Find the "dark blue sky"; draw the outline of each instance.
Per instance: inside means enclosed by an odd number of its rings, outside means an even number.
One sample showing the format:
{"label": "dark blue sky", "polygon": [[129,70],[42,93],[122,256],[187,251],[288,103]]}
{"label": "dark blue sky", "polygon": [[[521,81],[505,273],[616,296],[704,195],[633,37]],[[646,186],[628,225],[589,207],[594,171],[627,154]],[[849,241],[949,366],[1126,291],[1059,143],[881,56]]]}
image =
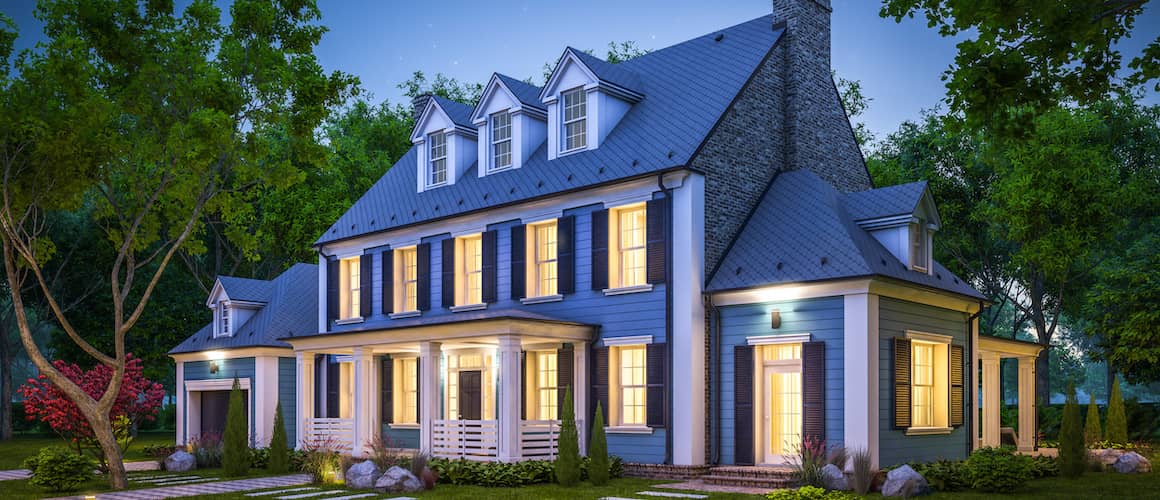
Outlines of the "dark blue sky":
{"label": "dark blue sky", "polygon": [[[593,50],[602,57],[608,41],[635,41],[643,48],[658,49],[772,12],[771,0],[731,0],[723,3],[686,0],[636,0],[569,2],[508,0],[423,2],[319,0],[324,23],[329,29],[317,51],[322,64],[329,70],[337,69],[357,75],[376,99],[402,100],[397,84],[419,69],[430,76],[440,72],[461,80],[485,82],[494,70],[520,78],[541,76],[543,63],[556,60],[566,45]],[[906,120],[917,118],[922,110],[937,106],[946,92],[940,77],[954,58],[954,40],[942,38],[920,19],[898,23],[878,17],[879,2],[867,0],[833,0],[832,65],[841,77],[862,81],[865,94],[874,100],[863,119],[879,139]],[[31,15],[34,0],[2,0],[4,12],[16,19],[23,33],[17,47],[29,47],[42,37],[40,26]],[[1151,4],[1136,24],[1135,38],[1122,44],[1125,63],[1160,32],[1160,8]],[[1160,104],[1154,92],[1145,100]]]}

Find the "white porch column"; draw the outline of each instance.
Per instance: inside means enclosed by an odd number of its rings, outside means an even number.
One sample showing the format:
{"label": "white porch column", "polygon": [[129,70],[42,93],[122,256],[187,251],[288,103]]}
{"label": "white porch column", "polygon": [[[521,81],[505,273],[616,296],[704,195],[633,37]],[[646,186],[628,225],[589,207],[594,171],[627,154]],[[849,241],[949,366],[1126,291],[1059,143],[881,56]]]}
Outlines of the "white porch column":
{"label": "white porch column", "polygon": [[1035,397],[1035,367],[1036,357],[1018,357],[1018,419],[1019,425],[1017,446],[1019,451],[1033,451],[1035,444],[1035,435],[1037,408]]}
{"label": "white porch column", "polygon": [[588,395],[589,391],[587,342],[573,342],[573,372],[574,376],[573,385],[574,410],[578,426],[579,448],[581,455],[587,455],[588,438],[592,423],[589,419],[588,404]]}
{"label": "white porch column", "polygon": [[379,435],[376,431],[377,415],[373,404],[375,400],[374,393],[375,380],[374,359],[371,349],[363,347],[355,347],[353,351],[353,388],[354,392],[353,405],[354,433],[352,447],[352,455],[357,458],[365,457],[370,443]]}
{"label": "white porch column", "polygon": [[1000,446],[1000,406],[1002,402],[1002,397],[1000,391],[1000,356],[996,353],[983,351],[980,355],[982,362],[982,396],[981,400],[982,418],[982,446]]}
{"label": "white porch column", "polygon": [[979,317],[975,316],[970,325],[971,331],[971,350],[968,354],[970,358],[969,369],[969,390],[966,395],[968,399],[964,405],[967,410],[966,416],[971,439],[972,450],[979,447],[980,439],[979,407],[977,406],[979,401],[979,377],[978,373],[979,367]]}
{"label": "white porch column", "polygon": [[671,202],[672,218],[671,229],[672,259],[670,266],[672,279],[666,286],[672,287],[672,337],[665,340],[671,345],[670,375],[672,383],[669,388],[671,400],[671,438],[675,444],[672,450],[672,462],[676,465],[704,465],[706,460],[706,389],[705,313],[703,299],[704,255],[704,178],[697,174],[665,176],[665,187],[673,190]]}
{"label": "white porch column", "polygon": [[254,403],[253,427],[251,431],[251,441],[262,447],[268,446],[273,432],[273,421],[275,409],[278,402],[278,356],[256,356],[255,361],[255,367],[256,373],[253,379],[253,392],[252,396]]}
{"label": "white porch column", "polygon": [[520,337],[508,335],[499,337],[498,355],[499,373],[498,435],[498,460],[506,462],[517,461],[521,455],[519,438],[521,418],[520,406],[521,370],[521,346]]}
{"label": "white porch column", "polygon": [[175,400],[177,417],[176,428],[176,437],[175,444],[180,446],[186,443],[186,427],[187,423],[186,414],[186,398],[187,394],[184,382],[184,361],[176,361],[176,368]]}
{"label": "white porch column", "polygon": [[869,450],[872,462],[876,467],[879,462],[879,355],[881,349],[879,343],[879,297],[873,294],[859,293],[844,296],[844,378],[844,445],[848,448],[860,447]]}
{"label": "white porch column", "polygon": [[296,448],[302,445],[309,437],[307,432],[310,419],[314,417],[314,353],[307,351],[299,351],[295,353],[297,381],[296,386],[296,416],[297,420],[295,441]]}
{"label": "white porch column", "polygon": [[439,370],[441,358],[441,344],[437,342],[420,342],[419,373],[419,390],[421,395],[419,405],[420,429],[420,449],[430,451],[433,447],[433,421],[441,418],[439,413],[440,391]]}

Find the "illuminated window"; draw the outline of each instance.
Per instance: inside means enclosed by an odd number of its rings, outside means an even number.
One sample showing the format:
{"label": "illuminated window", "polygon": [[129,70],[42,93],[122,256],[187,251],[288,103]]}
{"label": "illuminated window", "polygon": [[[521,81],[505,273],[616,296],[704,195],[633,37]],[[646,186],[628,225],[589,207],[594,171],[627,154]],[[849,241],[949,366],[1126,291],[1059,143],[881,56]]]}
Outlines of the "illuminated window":
{"label": "illuminated window", "polygon": [[647,218],[645,204],[640,204],[610,210],[610,239],[612,243],[610,255],[610,284],[613,288],[643,285],[647,283],[646,262],[646,224]]}
{"label": "illuminated window", "polygon": [[417,359],[413,358],[394,359],[393,395],[394,399],[393,409],[394,413],[393,423],[418,424],[418,417],[418,392]]}
{"label": "illuminated window", "polygon": [[460,257],[457,267],[458,272],[457,287],[459,291],[457,295],[457,305],[482,304],[482,235],[477,234],[472,236],[458,238],[456,244]]}
{"label": "illuminated window", "polygon": [[911,366],[912,370],[911,389],[911,427],[920,428],[942,428],[948,426],[949,416],[949,344],[945,343],[911,339]]}
{"label": "illuminated window", "polygon": [[341,259],[339,269],[339,282],[340,290],[339,319],[352,319],[361,317],[361,262],[359,257]]}
{"label": "illuminated window", "polygon": [[528,274],[529,279],[528,288],[528,297],[550,296],[558,294],[558,274],[557,221],[552,221],[529,226],[529,238],[532,244],[530,249],[531,257],[528,262],[531,268]]}
{"label": "illuminated window", "polygon": [[415,246],[396,250],[394,255],[395,267],[395,307],[395,313],[417,311],[417,287],[418,283],[417,270],[417,254]]}
{"label": "illuminated window", "polygon": [[586,121],[586,96],[583,87],[562,92],[563,110],[563,120],[564,152],[576,150],[586,147],[586,132],[587,126]]}
{"label": "illuminated window", "polygon": [[557,355],[555,351],[536,352],[536,377],[537,407],[536,418],[542,420],[553,420],[557,418],[558,390],[558,376]]}
{"label": "illuminated window", "polygon": [[610,349],[610,354],[615,358],[611,364],[614,370],[610,382],[615,388],[616,402],[609,404],[618,411],[610,415],[610,420],[617,425],[626,426],[642,426],[646,425],[647,398],[646,393],[646,349],[643,344],[633,346],[621,346]]}
{"label": "illuminated window", "polygon": [[497,170],[512,166],[512,146],[511,123],[511,114],[506,111],[496,113],[490,116],[491,127],[491,162],[490,169]]}
{"label": "illuminated window", "polygon": [[446,133],[441,132],[428,135],[429,155],[428,163],[429,163],[427,186],[434,186],[446,183],[447,167]]}

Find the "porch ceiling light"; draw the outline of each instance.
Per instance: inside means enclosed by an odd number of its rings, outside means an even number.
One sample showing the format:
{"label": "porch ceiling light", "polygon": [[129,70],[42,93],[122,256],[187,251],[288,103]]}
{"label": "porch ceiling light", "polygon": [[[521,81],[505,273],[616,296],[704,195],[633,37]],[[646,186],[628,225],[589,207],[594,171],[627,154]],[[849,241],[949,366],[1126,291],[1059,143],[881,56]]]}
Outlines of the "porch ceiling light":
{"label": "porch ceiling light", "polygon": [[214,374],[218,373],[219,369],[219,365],[217,360],[211,360],[209,366],[209,372],[210,374]]}
{"label": "porch ceiling light", "polygon": [[780,328],[781,322],[780,311],[776,309],[771,311],[771,328],[776,329]]}

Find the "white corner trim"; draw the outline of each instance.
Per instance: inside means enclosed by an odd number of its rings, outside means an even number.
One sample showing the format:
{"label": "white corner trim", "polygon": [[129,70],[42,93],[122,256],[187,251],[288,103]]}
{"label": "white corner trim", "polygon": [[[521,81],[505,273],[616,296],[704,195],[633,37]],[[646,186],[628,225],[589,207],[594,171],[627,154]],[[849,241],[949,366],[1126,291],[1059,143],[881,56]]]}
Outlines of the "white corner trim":
{"label": "white corner trim", "polygon": [[641,285],[637,285],[625,287],[603,289],[603,294],[606,296],[611,296],[647,292],[653,291],[654,287],[652,284],[645,284]]}
{"label": "white corner trim", "polygon": [[805,343],[811,341],[811,333],[807,333],[784,335],[773,335],[751,336],[746,338],[747,344],[752,346],[761,345],[786,344],[795,343]]}
{"label": "white corner trim", "polygon": [[645,426],[610,426],[605,428],[605,432],[609,434],[642,434],[646,435],[653,434],[653,428]]}
{"label": "white corner trim", "polygon": [[449,309],[453,312],[465,312],[470,311],[483,310],[487,308],[487,303],[480,303],[478,304],[469,304],[465,305],[453,306]]}
{"label": "white corner trim", "polygon": [[953,337],[945,335],[914,331],[912,330],[906,330],[906,338],[914,340],[936,343],[951,344],[953,340]]}
{"label": "white corner trim", "polygon": [[417,317],[421,315],[421,311],[416,310],[414,311],[407,311],[403,312],[393,313],[389,315],[390,319],[402,319],[406,318]]}
{"label": "white corner trim", "polygon": [[564,296],[561,294],[556,294],[554,295],[549,295],[543,296],[531,297],[520,299],[520,302],[525,305],[539,304],[542,303],[558,302],[563,300]]}
{"label": "white corner trim", "polygon": [[[187,392],[206,391],[232,390],[233,378],[226,379],[200,380],[185,380],[185,388]],[[251,379],[248,377],[238,379],[241,390],[249,390],[251,387]]]}
{"label": "white corner trim", "polygon": [[343,319],[335,320],[334,325],[342,325],[355,324],[364,322],[364,318],[360,317],[353,317],[351,318],[347,318]]}
{"label": "white corner trim", "polygon": [[910,427],[905,431],[905,435],[910,436],[933,435],[945,435],[953,433],[953,427]]}
{"label": "white corner trim", "polygon": [[653,343],[653,335],[638,335],[636,336],[612,337],[602,339],[603,345],[607,347],[610,346],[617,346],[634,345],[649,344]]}

